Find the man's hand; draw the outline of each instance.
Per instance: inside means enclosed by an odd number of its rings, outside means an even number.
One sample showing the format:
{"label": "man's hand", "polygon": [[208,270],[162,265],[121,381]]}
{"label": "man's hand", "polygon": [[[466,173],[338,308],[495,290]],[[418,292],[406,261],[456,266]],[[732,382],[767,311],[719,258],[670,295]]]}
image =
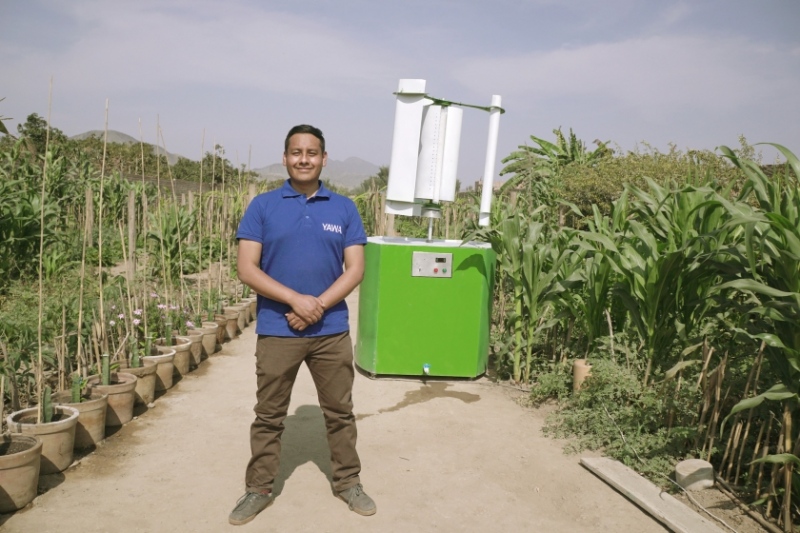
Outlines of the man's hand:
{"label": "man's hand", "polygon": [[290,312],[285,315],[289,325],[293,329],[299,331],[305,330],[310,324],[299,318],[294,312]]}
{"label": "man's hand", "polygon": [[294,314],[308,325],[314,324],[320,320],[324,312],[324,308],[321,301],[316,297],[308,295],[298,295],[289,302],[288,302],[291,307]]}

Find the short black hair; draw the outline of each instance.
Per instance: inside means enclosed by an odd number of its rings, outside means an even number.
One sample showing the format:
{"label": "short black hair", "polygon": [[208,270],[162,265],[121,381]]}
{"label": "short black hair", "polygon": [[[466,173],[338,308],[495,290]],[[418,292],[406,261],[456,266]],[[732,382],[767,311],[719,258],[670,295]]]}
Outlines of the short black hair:
{"label": "short black hair", "polygon": [[292,136],[296,134],[311,134],[320,140],[322,153],[325,153],[325,140],[322,132],[320,129],[310,125],[303,124],[301,125],[297,125],[290,129],[285,139],[284,153],[288,152],[289,143]]}

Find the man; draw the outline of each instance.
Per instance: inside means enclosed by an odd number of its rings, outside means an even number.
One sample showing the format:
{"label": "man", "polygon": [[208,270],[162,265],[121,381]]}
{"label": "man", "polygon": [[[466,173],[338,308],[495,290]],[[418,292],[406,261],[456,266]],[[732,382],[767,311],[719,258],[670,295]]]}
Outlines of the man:
{"label": "man", "polygon": [[300,365],[305,362],[314,380],[325,421],[331,454],[334,492],[357,513],[370,516],[376,512],[375,502],[364,493],[359,477],[360,461],[355,448],[357,434],[352,399],[354,374],[352,344],[349,334],[348,310],[344,299],[363,279],[365,233],[357,209],[351,200],[328,190],[318,178],[327,161],[323,133],[313,126],[299,125],[291,129],[286,137],[283,163],[290,177],[281,188],[258,196],[246,210],[236,235],[239,241],[237,264],[239,279],[258,294],[256,365],[257,391],[256,417],[251,427],[251,457],[246,472],[246,491],[229,516],[230,524],[239,525],[250,521],[273,501],[272,488],[279,467],[280,443],[293,385]]}

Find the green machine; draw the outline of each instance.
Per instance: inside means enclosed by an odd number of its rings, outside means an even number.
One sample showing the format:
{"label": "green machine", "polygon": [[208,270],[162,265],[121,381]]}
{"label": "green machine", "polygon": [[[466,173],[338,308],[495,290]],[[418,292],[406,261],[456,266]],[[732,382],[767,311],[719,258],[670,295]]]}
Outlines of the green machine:
{"label": "green machine", "polygon": [[448,240],[428,242],[422,239],[382,237],[371,237],[365,249],[366,263],[365,276],[360,288],[356,364],[362,369],[374,375],[423,375],[474,378],[485,373],[487,366],[492,294],[496,256],[488,244]]}
{"label": "green machine", "polygon": [[456,196],[456,177],[463,106],[489,111],[490,120],[479,221],[483,227],[489,224],[499,118],[502,112],[500,96],[494,95],[489,107],[460,104],[428,96],[425,92],[425,80],[403,79],[397,92],[393,141],[385,208],[387,214],[428,217],[428,238],[370,237],[365,248],[365,274],[360,290],[355,360],[358,367],[371,375],[394,375],[475,378],[485,373],[487,368],[492,296],[496,256],[489,244],[433,239],[433,220],[440,217],[442,202],[454,201]]}

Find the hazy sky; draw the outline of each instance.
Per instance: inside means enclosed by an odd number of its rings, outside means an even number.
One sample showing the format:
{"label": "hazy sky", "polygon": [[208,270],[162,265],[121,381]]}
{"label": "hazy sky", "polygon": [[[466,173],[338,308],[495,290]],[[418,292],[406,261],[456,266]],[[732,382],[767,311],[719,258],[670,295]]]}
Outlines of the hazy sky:
{"label": "hazy sky", "polygon": [[[487,106],[493,93],[501,95],[507,112],[501,119],[498,161],[534,135],[553,140],[553,128],[573,129],[583,141],[609,140],[627,150],[644,141],[664,150],[671,141],[681,148],[713,148],[722,144],[735,146],[741,133],[751,142],[778,142],[800,155],[800,2],[795,0],[701,0],[682,1],[609,0],[408,0],[389,2],[370,0],[225,0],[142,0],[130,1],[100,0],[1,0],[0,19],[0,115],[14,118],[6,123],[11,131],[33,111],[47,117],[49,81],[53,77],[52,124],[70,135],[104,127],[105,100],[109,99],[109,127],[139,138],[140,120],[145,142],[155,143],[158,119],[167,150],[198,160],[204,135],[206,152],[217,142],[234,162],[247,163],[249,150],[253,169],[280,161],[284,134],[292,125],[309,122],[324,130],[332,160],[356,156],[377,164],[389,164],[395,92],[399,78],[424,78],[431,96]],[[482,175],[488,114],[469,109],[465,112],[459,176],[469,184]]]}

